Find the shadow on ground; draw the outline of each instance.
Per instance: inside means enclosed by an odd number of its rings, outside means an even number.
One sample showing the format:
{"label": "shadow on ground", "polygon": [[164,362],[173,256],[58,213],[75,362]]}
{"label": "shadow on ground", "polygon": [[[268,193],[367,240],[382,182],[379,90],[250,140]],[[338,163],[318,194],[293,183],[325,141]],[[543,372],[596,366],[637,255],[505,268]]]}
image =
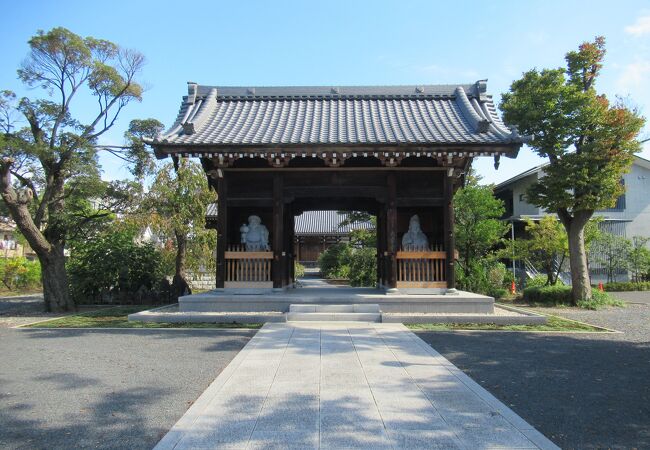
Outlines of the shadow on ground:
{"label": "shadow on ground", "polygon": [[623,341],[620,337],[589,334],[566,335],[526,333],[418,332],[418,335],[540,431],[564,449],[621,448],[650,448],[650,343],[638,343]]}

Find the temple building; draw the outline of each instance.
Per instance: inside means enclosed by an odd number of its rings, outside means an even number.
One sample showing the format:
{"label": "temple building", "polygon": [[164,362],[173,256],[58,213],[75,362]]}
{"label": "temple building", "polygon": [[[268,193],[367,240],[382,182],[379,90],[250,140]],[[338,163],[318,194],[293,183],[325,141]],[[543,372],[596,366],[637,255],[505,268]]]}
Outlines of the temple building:
{"label": "temple building", "polygon": [[218,87],[189,83],[174,126],[150,142],[159,158],[199,157],[211,185],[219,193],[214,225],[218,232],[216,289],[258,288],[280,290],[293,287],[293,263],[296,258],[296,218],[309,211],[364,211],[376,217],[377,235],[377,286],[390,292],[427,288],[439,294],[455,289],[455,241],[453,229],[453,195],[476,156],[492,157],[498,167],[500,157],[515,157],[524,139],[502,123],[483,80],[473,84],[367,87]]}

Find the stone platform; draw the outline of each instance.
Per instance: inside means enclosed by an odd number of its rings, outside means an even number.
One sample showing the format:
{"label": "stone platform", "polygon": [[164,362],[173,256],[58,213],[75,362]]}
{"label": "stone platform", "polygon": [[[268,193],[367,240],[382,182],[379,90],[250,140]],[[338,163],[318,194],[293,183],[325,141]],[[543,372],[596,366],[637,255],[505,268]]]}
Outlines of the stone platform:
{"label": "stone platform", "polygon": [[354,304],[378,304],[382,312],[406,314],[410,313],[459,314],[494,314],[494,298],[459,290],[456,294],[414,294],[401,292],[387,293],[382,289],[368,288],[355,288],[347,286],[329,286],[327,287],[316,287],[296,288],[279,291],[264,292],[225,290],[220,291],[216,290],[198,294],[181,297],[179,301],[179,312],[288,312],[290,305],[309,304],[331,305]]}

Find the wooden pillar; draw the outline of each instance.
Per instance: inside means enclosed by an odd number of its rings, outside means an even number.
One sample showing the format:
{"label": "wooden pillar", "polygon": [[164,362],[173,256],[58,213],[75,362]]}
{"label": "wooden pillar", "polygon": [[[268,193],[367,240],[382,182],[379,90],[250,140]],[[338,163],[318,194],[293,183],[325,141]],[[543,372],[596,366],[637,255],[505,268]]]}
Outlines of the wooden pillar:
{"label": "wooden pillar", "polygon": [[443,211],[444,217],[444,230],[445,240],[444,242],[446,254],[446,276],[448,289],[456,289],[455,270],[455,245],[454,222],[454,207],[453,203],[455,176],[454,170],[450,168],[445,174],[444,185],[444,207]]}
{"label": "wooden pillar", "polygon": [[388,196],[386,218],[386,244],[388,256],[386,259],[387,266],[387,273],[386,288],[391,289],[396,288],[397,280],[397,265],[396,254],[398,249],[397,234],[397,216],[396,193],[396,178],[394,172],[389,172],[387,176],[387,191]]}
{"label": "wooden pillar", "polygon": [[284,262],[286,253],[283,245],[284,241],[284,232],[283,228],[284,222],[283,183],[282,175],[277,173],[273,177],[273,218],[272,222],[273,232],[272,240],[273,260],[273,288],[283,288]]}
{"label": "wooden pillar", "polygon": [[386,251],[385,240],[385,209],[383,203],[378,210],[376,220],[377,248],[377,286],[381,288],[384,284],[384,281],[386,277],[384,263],[384,252]]}
{"label": "wooden pillar", "polygon": [[227,248],[227,238],[228,234],[227,225],[228,221],[227,194],[227,183],[225,174],[221,173],[217,180],[218,207],[217,224],[217,244],[216,267],[216,288],[224,288],[226,273],[225,253]]}

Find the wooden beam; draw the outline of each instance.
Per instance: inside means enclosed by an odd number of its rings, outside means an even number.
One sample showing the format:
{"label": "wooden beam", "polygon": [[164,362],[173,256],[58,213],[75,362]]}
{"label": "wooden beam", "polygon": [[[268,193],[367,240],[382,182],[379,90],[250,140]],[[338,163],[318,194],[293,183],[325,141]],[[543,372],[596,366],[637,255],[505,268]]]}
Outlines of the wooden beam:
{"label": "wooden beam", "polygon": [[456,289],[455,268],[455,255],[454,212],[454,206],[453,202],[455,177],[454,171],[450,171],[445,177],[444,188],[444,197],[445,201],[444,216],[444,227],[446,259],[446,273],[447,289]]}
{"label": "wooden beam", "polygon": [[388,199],[387,206],[386,229],[386,237],[388,258],[386,262],[388,267],[387,274],[386,287],[390,289],[396,287],[397,277],[397,266],[396,255],[398,250],[397,233],[397,214],[396,191],[396,179],[394,171],[387,174],[387,183]]}
{"label": "wooden beam", "polygon": [[274,175],[273,182],[273,211],[272,224],[273,228],[272,245],[272,250],[274,255],[273,262],[273,288],[282,288],[284,269],[284,256],[285,250],[283,245],[284,241],[284,232],[283,228],[284,222],[284,202],[282,201],[283,189],[283,182],[282,175],[278,173]]}
{"label": "wooden beam", "polygon": [[225,255],[227,247],[227,237],[228,233],[227,226],[227,214],[228,210],[227,205],[227,182],[225,176],[223,175],[217,179],[218,208],[217,223],[217,244],[216,267],[216,288],[224,288],[226,275],[226,266]]}

